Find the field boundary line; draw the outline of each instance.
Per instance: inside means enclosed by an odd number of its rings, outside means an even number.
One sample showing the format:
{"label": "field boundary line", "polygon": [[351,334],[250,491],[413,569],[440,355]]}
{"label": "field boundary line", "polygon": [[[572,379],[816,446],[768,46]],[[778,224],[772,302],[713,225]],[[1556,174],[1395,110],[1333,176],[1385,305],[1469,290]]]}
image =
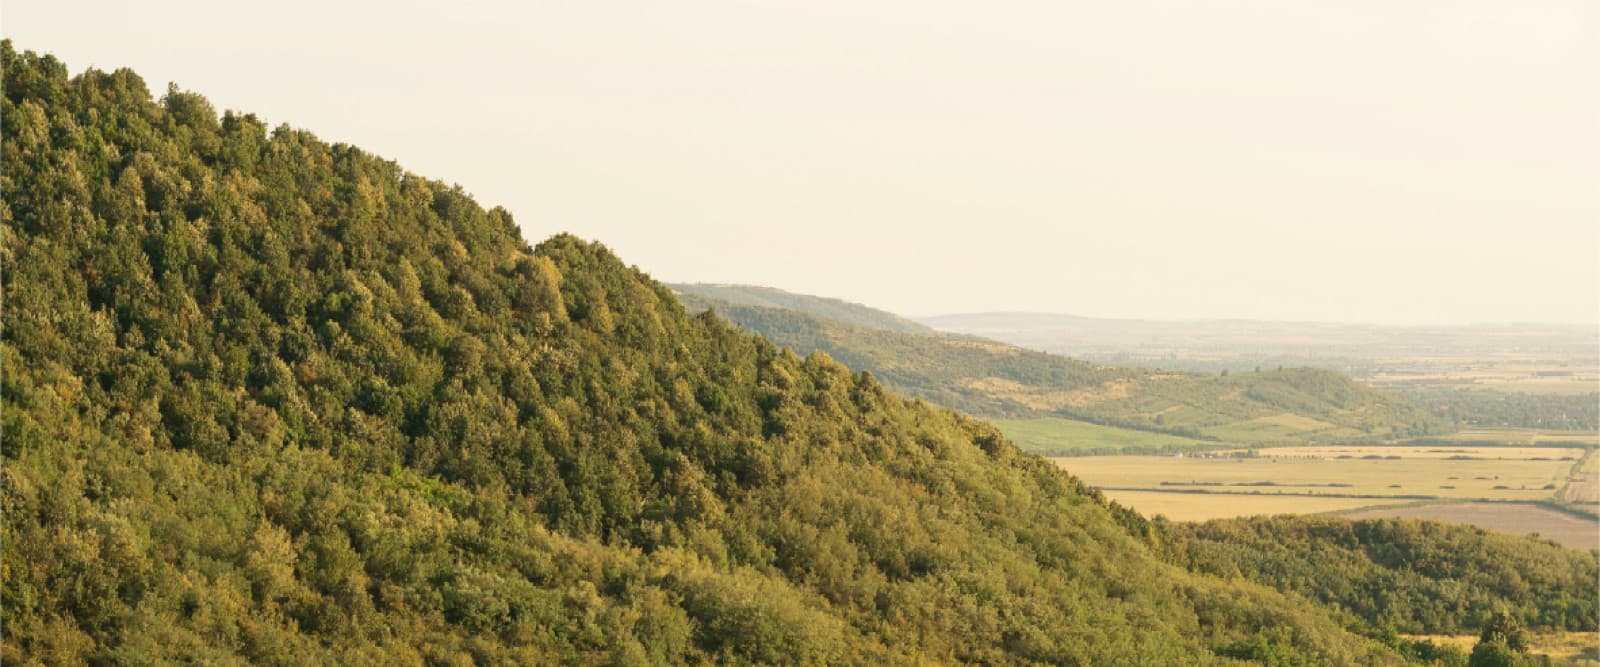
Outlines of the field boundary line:
{"label": "field boundary line", "polygon": [[[1258,491],[1213,491],[1197,488],[1160,488],[1109,486],[1096,486],[1103,491],[1136,491],[1179,494],[1225,496],[1272,497],[1372,499],[1377,500],[1394,499],[1404,501],[1450,501],[1451,499],[1430,495],[1389,495],[1337,493],[1262,493]],[[1461,502],[1477,502],[1471,499],[1462,499]],[[1249,487],[1258,489],[1271,487]],[[1518,502],[1533,502],[1531,501],[1514,501]]]}

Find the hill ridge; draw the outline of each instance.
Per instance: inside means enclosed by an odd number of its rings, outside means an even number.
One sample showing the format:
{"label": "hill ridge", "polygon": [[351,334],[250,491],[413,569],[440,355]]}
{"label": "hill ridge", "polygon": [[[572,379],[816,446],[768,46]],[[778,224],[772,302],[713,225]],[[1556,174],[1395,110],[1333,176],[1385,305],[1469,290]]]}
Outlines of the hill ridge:
{"label": "hill ridge", "polygon": [[906,317],[843,299],[791,292],[770,287],[731,283],[681,283],[668,285],[677,292],[692,294],[738,305],[782,308],[810,313],[844,323],[873,328],[915,333],[933,333],[932,328]]}
{"label": "hill ridge", "polygon": [[[1268,370],[1222,377],[1185,372],[1118,367],[1023,348],[973,335],[936,332],[898,332],[859,326],[796,310],[728,303],[690,290],[685,305],[696,310],[712,309],[742,326],[800,352],[822,350],[856,370],[869,370],[899,391],[972,414],[988,417],[1054,416],[1126,428],[1232,442],[1271,442],[1275,440],[1373,441],[1434,433],[1443,426],[1420,406],[1363,386],[1333,371],[1308,368]],[[1296,425],[1270,424],[1253,433],[1243,424],[1288,413],[1309,420]]]}

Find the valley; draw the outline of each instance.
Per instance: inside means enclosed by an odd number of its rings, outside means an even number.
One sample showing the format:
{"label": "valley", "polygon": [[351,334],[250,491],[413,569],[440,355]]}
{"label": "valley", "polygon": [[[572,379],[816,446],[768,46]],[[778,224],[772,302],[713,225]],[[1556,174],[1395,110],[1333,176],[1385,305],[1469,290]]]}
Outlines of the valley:
{"label": "valley", "polygon": [[[903,327],[894,331],[870,328],[898,317],[857,304],[754,287],[676,285],[691,309],[710,309],[799,352],[822,350],[915,396],[985,418],[1025,451],[1045,456],[1115,500],[1145,514],[1185,522],[1270,514],[1336,514],[1355,517],[1428,518],[1518,534],[1538,533],[1576,549],[1600,547],[1600,483],[1594,370],[1581,328],[1521,326],[1420,329],[1229,321],[1169,323],[1022,314],[987,314],[921,319],[921,323],[950,332],[942,335]],[[1327,370],[1260,368],[1260,362],[1289,361],[1324,366]],[[847,303],[853,324],[832,321],[823,314],[842,312]],[[1331,369],[1361,372],[1362,384],[1349,383]],[[1079,361],[1052,352],[1082,353],[1098,362]],[[1115,362],[1150,367],[1142,370],[1100,364]]]}
{"label": "valley", "polygon": [[[784,308],[738,304],[718,298],[734,290],[729,286],[676,285],[678,296],[692,312],[711,310],[746,329],[805,355],[818,350],[854,369],[868,371],[897,391],[976,416],[1009,420],[1010,433],[1041,443],[1072,438],[1073,422],[1173,435],[1225,445],[1313,442],[1379,442],[1449,432],[1448,424],[1418,403],[1370,389],[1330,370],[1290,368],[1216,374],[1109,366],[966,335],[888,330],[828,319],[838,300],[791,294]],[[745,288],[770,301],[768,288]],[[1023,426],[1017,420],[1040,420]]]}

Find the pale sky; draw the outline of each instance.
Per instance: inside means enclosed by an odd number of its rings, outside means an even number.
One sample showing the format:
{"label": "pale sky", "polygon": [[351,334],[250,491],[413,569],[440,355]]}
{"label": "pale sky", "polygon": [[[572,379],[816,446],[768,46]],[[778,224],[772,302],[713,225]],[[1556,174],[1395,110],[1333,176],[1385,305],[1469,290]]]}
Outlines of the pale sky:
{"label": "pale sky", "polygon": [[0,31],[20,49],[53,52],[73,70],[135,68],[158,95],[170,80],[208,97],[218,108],[248,111],[395,159],[415,173],[461,184],[483,204],[510,209],[532,243],[566,230],[602,242],[659,279],[760,284],[857,301],[908,315],[998,310],[1167,319],[1227,317],[1424,324],[1503,321],[1600,322],[1600,4],[1591,0],[942,2],[927,0],[752,2],[305,2],[3,0]]}

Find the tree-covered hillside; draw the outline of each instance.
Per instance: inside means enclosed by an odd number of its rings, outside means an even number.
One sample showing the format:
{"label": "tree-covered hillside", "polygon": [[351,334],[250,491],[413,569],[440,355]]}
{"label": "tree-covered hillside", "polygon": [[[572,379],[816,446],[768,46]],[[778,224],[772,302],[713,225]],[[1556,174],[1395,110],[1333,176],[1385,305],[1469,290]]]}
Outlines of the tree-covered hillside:
{"label": "tree-covered hillside", "polygon": [[1245,579],[1192,573],[1150,543],[1150,526],[1042,460],[1018,452],[986,424],[897,395],[820,353],[802,358],[709,315],[690,316],[667,289],[597,245],[560,233],[530,248],[505,210],[482,208],[460,189],[410,174],[394,163],[241,113],[216,114],[203,97],[174,88],[155,101],[135,73],[88,71],[72,78],[57,60],[2,45],[0,262],[5,306],[0,322],[4,660],[21,664],[1069,664],[1392,664],[1418,654],[1348,631],[1359,624],[1311,600]]}
{"label": "tree-covered hillside", "polygon": [[796,310],[736,304],[693,295],[684,301],[691,310],[708,309],[801,354],[820,349],[851,368],[870,371],[892,389],[977,416],[1057,416],[1105,424],[1238,442],[1309,441],[1368,441],[1428,434],[1442,429],[1443,424],[1418,405],[1359,384],[1331,371],[1304,368],[1268,370],[1222,376],[1105,366],[974,337],[936,333],[918,334],[850,325]]}
{"label": "tree-covered hillside", "polygon": [[1397,389],[1395,393],[1431,410],[1455,427],[1503,427],[1600,432],[1600,392],[1572,395],[1542,395],[1490,390],[1434,387],[1406,387]]}
{"label": "tree-covered hillside", "polygon": [[787,309],[810,314],[838,322],[867,328],[916,333],[933,333],[933,328],[889,312],[838,299],[793,293],[769,287],[742,285],[696,283],[692,284],[668,284],[678,294],[737,305]]}
{"label": "tree-covered hillside", "polygon": [[1158,518],[1151,529],[1169,558],[1195,572],[1246,579],[1296,593],[1350,613],[1379,629],[1418,634],[1471,634],[1496,613],[1507,614],[1529,627],[1592,631],[1600,627],[1595,600],[1600,583],[1600,568],[1594,555],[1566,548],[1552,541],[1493,533],[1471,526],[1396,519],[1350,520],[1325,516],[1280,516],[1217,520],[1197,524],[1169,523]]}

